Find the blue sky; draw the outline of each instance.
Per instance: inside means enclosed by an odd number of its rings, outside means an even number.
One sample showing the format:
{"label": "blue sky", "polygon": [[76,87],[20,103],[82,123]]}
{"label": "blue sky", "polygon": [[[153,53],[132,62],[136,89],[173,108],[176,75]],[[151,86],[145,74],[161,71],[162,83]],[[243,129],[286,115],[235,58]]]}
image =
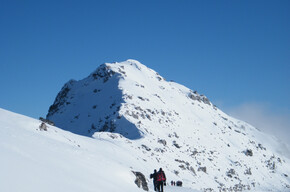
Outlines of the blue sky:
{"label": "blue sky", "polygon": [[0,107],[35,118],[45,116],[61,87],[70,79],[78,80],[87,76],[102,63],[135,59],[155,70],[169,80],[173,80],[205,95],[219,107],[229,113],[233,112],[247,121],[247,117],[239,115],[240,110],[246,115],[243,106],[249,106],[249,110],[264,113],[266,119],[273,117],[282,117],[285,122],[284,131],[289,133],[290,105],[290,76],[290,1],[269,0],[204,1],[198,0],[154,1],[149,0],[115,1],[72,0],[62,1],[0,0]]}

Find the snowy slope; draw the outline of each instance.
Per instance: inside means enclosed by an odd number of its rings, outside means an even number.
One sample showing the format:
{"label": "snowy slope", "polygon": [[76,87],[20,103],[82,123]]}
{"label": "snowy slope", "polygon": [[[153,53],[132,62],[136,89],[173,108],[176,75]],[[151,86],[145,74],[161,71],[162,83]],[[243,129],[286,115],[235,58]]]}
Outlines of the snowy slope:
{"label": "snowy slope", "polygon": [[[77,191],[117,191],[121,188],[121,191],[138,191],[134,182],[134,177],[132,173],[129,169],[129,165],[124,166],[120,163],[125,163],[132,158],[130,154],[119,145],[114,145],[108,141],[88,138],[79,136],[62,130],[55,127],[50,126],[47,131],[40,131],[38,127],[41,123],[37,120],[0,110],[0,122],[1,128],[0,133],[0,149],[1,153],[0,164],[1,168],[0,177],[1,184],[0,191],[5,192],[14,191],[12,192],[23,191]],[[112,161],[112,156],[119,157]],[[114,185],[111,184],[113,179]]]}
{"label": "snowy slope", "polygon": [[[114,134],[103,133],[94,139],[77,135],[49,125],[47,131],[42,131],[39,129],[40,121],[4,110],[0,108],[0,150],[1,154],[0,163],[0,192],[49,192],[53,191],[58,192],[111,192],[122,191],[131,192],[144,191],[137,187],[134,182],[136,178],[132,172],[140,169],[148,174],[151,166],[139,160],[140,156],[132,155],[133,150],[124,143],[131,142],[124,138],[115,141],[111,138]],[[185,192],[193,189],[171,187],[167,187],[166,191],[176,191]],[[151,182],[149,182],[150,192],[152,188]]]}

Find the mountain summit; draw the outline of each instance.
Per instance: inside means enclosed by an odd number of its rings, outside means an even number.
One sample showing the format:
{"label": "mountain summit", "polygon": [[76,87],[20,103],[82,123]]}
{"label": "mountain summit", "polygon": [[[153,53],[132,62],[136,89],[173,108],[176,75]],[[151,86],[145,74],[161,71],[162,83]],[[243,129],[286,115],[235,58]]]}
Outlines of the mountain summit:
{"label": "mountain summit", "polygon": [[[183,123],[190,123],[194,120],[199,121],[200,117],[200,106],[216,110],[206,97],[194,92],[183,86],[173,82],[168,82],[156,72],[135,60],[129,60],[119,63],[107,63],[102,65],[85,79],[79,81],[71,80],[65,84],[60,92],[57,96],[47,115],[47,119],[54,121],[58,126],[70,131],[78,134],[92,136],[95,132],[106,131],[118,133],[130,139],[138,139],[148,134],[155,135],[162,129],[170,133],[179,127],[184,127]],[[181,119],[189,115],[190,119]]]}
{"label": "mountain summit", "polygon": [[[290,170],[288,159],[278,154],[280,143],[273,137],[263,133],[250,125],[227,115],[211,103],[208,98],[177,83],[167,81],[155,71],[135,60],[128,60],[123,62],[109,63],[103,64],[87,77],[79,81],[71,80],[65,84],[57,96],[54,103],[50,107],[46,118],[54,122],[56,126],[74,133],[100,139],[105,134],[109,134],[112,140],[123,142],[134,150],[134,156],[138,157],[143,164],[156,165],[151,169],[163,167],[168,177],[174,180],[182,180],[186,186],[205,191],[229,191],[256,190],[269,191],[267,190],[281,191],[290,190],[289,178]],[[148,175],[150,170],[142,170]]]}

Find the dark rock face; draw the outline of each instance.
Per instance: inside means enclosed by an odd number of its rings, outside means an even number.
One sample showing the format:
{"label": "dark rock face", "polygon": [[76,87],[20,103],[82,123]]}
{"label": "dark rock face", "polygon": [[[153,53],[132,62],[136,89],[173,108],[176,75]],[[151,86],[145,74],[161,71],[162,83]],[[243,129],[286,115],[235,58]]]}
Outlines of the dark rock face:
{"label": "dark rock face", "polygon": [[231,169],[227,171],[226,175],[231,178],[235,176],[233,175],[236,175],[236,171],[233,169]]}
{"label": "dark rock face", "polygon": [[43,121],[39,127],[40,131],[41,130],[47,131],[47,127],[45,123]]}
{"label": "dark rock face", "polygon": [[111,132],[118,133],[130,139],[137,139],[141,138],[141,134],[136,125],[132,123],[120,113],[121,106],[124,102],[122,90],[118,88],[120,78],[121,74],[112,70],[110,67],[104,64],[86,78],[78,81],[72,80],[66,83],[56,97],[54,102],[50,107],[46,119],[55,123],[55,125],[65,130],[78,134],[91,137],[96,132]]}
{"label": "dark rock face", "polygon": [[54,126],[55,125],[54,122],[51,121],[43,118],[44,117],[40,117],[39,120],[50,125]]}
{"label": "dark rock face", "polygon": [[146,191],[149,191],[147,182],[144,175],[140,172],[136,172],[132,171],[136,177],[135,184],[140,188],[141,188]]}
{"label": "dark rock face", "polygon": [[201,95],[195,91],[193,92],[192,90],[188,95],[189,98],[193,100],[198,100],[196,101],[202,102],[208,105],[211,105],[211,103],[207,97],[203,95]]}
{"label": "dark rock face", "polygon": [[198,171],[204,171],[202,172],[207,173],[207,171],[206,167],[200,167],[199,166]]}
{"label": "dark rock face", "polygon": [[110,69],[110,67],[103,64],[104,65],[101,65],[93,74],[92,72],[92,76],[95,80],[102,79],[103,79],[103,82],[106,83],[109,79],[111,77],[116,73]]}
{"label": "dark rock face", "polygon": [[58,94],[53,104],[53,105],[50,106],[47,116],[47,119],[55,113],[61,108],[65,106],[70,104],[71,103],[67,102],[68,98],[67,96],[73,85],[76,81],[75,80],[71,80],[67,83],[66,83]]}
{"label": "dark rock face", "polygon": [[250,149],[248,149],[244,152],[246,156],[253,156],[253,151]]}
{"label": "dark rock face", "polygon": [[167,144],[167,143],[165,139],[159,139],[158,142],[159,143],[163,144],[165,147]]}

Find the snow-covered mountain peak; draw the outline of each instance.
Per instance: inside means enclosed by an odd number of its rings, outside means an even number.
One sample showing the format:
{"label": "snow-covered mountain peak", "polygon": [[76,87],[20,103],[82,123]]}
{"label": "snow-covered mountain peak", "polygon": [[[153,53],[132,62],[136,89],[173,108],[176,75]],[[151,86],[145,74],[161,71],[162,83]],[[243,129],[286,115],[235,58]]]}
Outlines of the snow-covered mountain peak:
{"label": "snow-covered mountain peak", "polygon": [[85,79],[79,81],[71,80],[66,83],[56,98],[55,102],[50,108],[47,118],[53,121],[58,125],[63,128],[82,135],[93,135],[94,132],[103,131],[107,131],[119,133],[131,139],[136,139],[147,133],[152,132],[145,128],[147,124],[160,124],[160,126],[169,126],[169,122],[173,123],[173,116],[178,115],[177,111],[184,111],[184,108],[180,109],[180,103],[188,102],[200,104],[206,104],[214,108],[206,97],[194,92],[183,86],[173,82],[168,82],[156,72],[135,60],[128,60],[120,63],[105,63],[99,67]]}
{"label": "snow-covered mountain peak", "polygon": [[289,181],[289,164],[284,157],[278,154],[279,143],[273,137],[260,132],[252,126],[229,116],[221,111],[210,102],[207,97],[177,83],[167,81],[155,71],[134,60],[128,60],[123,62],[109,63],[103,64],[87,77],[79,81],[71,80],[65,84],[57,96],[47,115],[47,119],[51,120],[60,128],[79,134],[95,138],[103,138],[106,133],[111,139],[125,144],[134,149],[134,153],[140,160],[166,169],[170,178],[183,180],[187,186],[204,190],[232,190],[236,191],[250,189],[274,189],[278,191],[290,188]]}

